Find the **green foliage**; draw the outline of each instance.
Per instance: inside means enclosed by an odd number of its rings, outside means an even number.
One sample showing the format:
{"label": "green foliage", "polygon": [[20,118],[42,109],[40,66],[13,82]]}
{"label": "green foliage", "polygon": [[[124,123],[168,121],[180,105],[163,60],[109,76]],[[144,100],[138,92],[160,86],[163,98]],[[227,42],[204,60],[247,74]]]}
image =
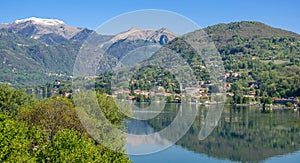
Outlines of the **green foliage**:
{"label": "green foliage", "polygon": [[0,85],[0,111],[2,111],[6,112],[10,114],[15,114],[21,106],[28,104],[29,104],[33,101],[32,97],[26,95],[26,93],[24,89],[18,89],[12,88],[8,85],[7,84],[5,85]]}
{"label": "green foliage", "polygon": [[148,102],[151,100],[144,95],[140,94],[139,94],[137,95],[136,96],[136,100],[135,98],[136,102]]}
{"label": "green foliage", "polygon": [[270,104],[274,103],[273,102],[272,98],[270,97],[264,97],[261,99],[261,103]]}
{"label": "green foliage", "polygon": [[293,107],[293,103],[289,102],[288,101],[285,105],[288,107]]}
{"label": "green foliage", "polygon": [[40,139],[36,141],[31,140],[30,138],[36,138],[40,136],[36,136],[40,133],[38,132],[32,132],[26,127],[24,123],[15,121],[11,118],[0,113],[0,162],[22,162],[35,161],[34,154],[34,152],[31,147],[32,147],[33,143],[38,143]]}
{"label": "green foliage", "polygon": [[29,128],[22,122],[18,122],[6,116],[0,114],[0,151],[1,149],[0,158],[0,162],[130,162],[130,161],[125,154],[112,151],[95,144],[95,141],[90,138],[86,138],[86,136],[77,132],[77,131],[67,129],[59,131],[53,138],[51,141],[45,141],[47,139],[40,128],[34,127]]}
{"label": "green foliage", "polygon": [[[237,94],[232,101],[238,103],[250,102],[252,99],[241,97],[249,94],[250,91],[255,92],[255,97],[274,97],[283,98],[292,96],[296,97],[300,96],[300,58],[299,54],[300,42],[300,37],[298,34],[274,28],[258,22],[236,22],[227,24],[220,24],[208,27],[204,29],[215,45],[220,54],[220,59],[222,59],[226,73],[230,75],[226,78],[226,82],[232,83],[232,90],[229,91]],[[141,62],[139,69],[130,77],[129,85],[130,95],[136,95],[133,90],[139,90],[150,91],[155,87],[163,87],[167,93],[176,94],[181,94],[179,83],[174,72],[159,66],[165,64],[165,61],[160,60],[160,50],[148,60],[155,60],[153,65],[144,66]],[[198,81],[205,82],[200,87],[208,88],[212,88],[207,66],[203,60],[202,55],[207,49],[197,53],[190,45],[180,38],[174,39],[164,46],[178,53],[188,64],[192,69]],[[90,89],[95,88],[104,93],[112,94],[111,84],[113,73],[111,72],[100,73],[98,78],[89,82],[85,85],[85,89]],[[108,53],[121,59],[123,54],[141,45],[141,40],[131,42],[125,43],[121,41],[114,44],[108,48]],[[70,80],[61,85],[58,89],[52,88],[62,94],[65,92],[72,92]],[[141,102],[149,100],[139,96],[136,100]],[[126,76],[126,72],[120,72],[122,76]],[[247,84],[254,83],[252,88]],[[81,82],[76,79],[72,82]],[[177,69],[181,69],[178,64]],[[124,83],[120,83],[121,88]],[[202,31],[193,31],[196,33]]]}
{"label": "green foliage", "polygon": [[126,115],[122,113],[124,111],[125,114],[127,111],[127,114],[131,112],[128,107],[122,108],[119,107],[121,106],[116,105],[115,100],[114,98],[110,97],[105,94],[101,94],[97,93],[97,99],[99,106],[101,110],[104,114],[107,119],[114,125],[120,127],[124,126],[123,125],[123,119],[124,121],[127,117]]}
{"label": "green foliage", "polygon": [[66,79],[66,76],[50,76],[46,73],[60,74],[61,73],[65,75],[67,74],[71,74],[76,55],[78,50],[80,46],[77,42],[67,42],[59,44],[51,45],[47,44],[35,39],[29,38],[20,34],[9,32],[5,30],[0,29],[0,59],[1,57],[0,72],[1,72],[0,81],[4,81],[10,83],[14,86],[29,86],[41,84],[45,84],[47,82],[58,78],[62,79]]}
{"label": "green foliage", "polygon": [[[114,151],[93,140],[88,134],[77,116],[77,113],[71,101],[67,98],[59,96],[49,98],[38,101],[31,101],[31,105],[24,105],[23,102],[8,100],[10,105],[15,106],[22,107],[17,115],[6,115],[6,113],[0,112],[0,162],[130,162],[122,149],[124,144],[124,139],[117,131],[110,139],[112,144],[118,142],[120,146],[118,151]],[[118,107],[114,104],[114,100],[103,95],[99,94],[97,98],[102,109],[113,125],[124,129],[123,120],[125,117],[120,111]],[[7,86],[5,88],[10,90],[17,91],[14,89]],[[101,134],[105,135],[106,130],[102,130]]]}
{"label": "green foliage", "polygon": [[96,93],[92,91],[82,91],[76,93],[73,97],[76,107],[77,112],[80,118],[83,125],[90,135],[94,138],[101,144],[102,144],[106,147],[119,151],[124,151],[123,147],[125,143],[125,138],[123,134],[122,136],[121,130],[125,131],[125,127],[123,122],[131,112],[128,107],[119,103],[116,105],[114,98],[108,96],[103,94]]}
{"label": "green foliage", "polygon": [[131,162],[124,154],[115,152],[101,147],[96,145],[93,139],[87,138],[83,135],[73,130],[66,129],[57,133],[54,137],[52,141],[47,143],[42,151],[38,156],[39,162],[47,161],[56,162]]}
{"label": "green foliage", "polygon": [[57,162],[101,162],[105,161],[105,157],[103,158],[100,154],[97,147],[93,144],[93,140],[85,138],[84,136],[73,130],[70,130],[66,129],[59,132],[54,136],[52,141],[49,141],[45,146],[45,150],[44,148],[40,154],[39,153],[38,160],[40,162],[46,161]]}
{"label": "green foliage", "polygon": [[59,131],[65,129],[73,129],[78,131],[82,133],[86,132],[84,128],[81,124],[79,119],[78,119],[76,111],[73,105],[70,100],[64,97],[59,96],[55,96],[47,99],[36,102],[34,105],[28,106],[23,108],[17,116],[16,118],[20,120],[23,120],[29,126],[43,126],[49,133],[51,138]]}
{"label": "green foliage", "polygon": [[[252,81],[259,83],[255,89],[261,93],[257,96],[285,97],[294,96],[298,96],[297,91],[299,88],[300,82],[299,78],[300,66],[295,62],[299,60],[300,37],[295,33],[272,28],[259,22],[236,22],[238,23],[222,24],[206,28],[205,30],[215,43],[222,57],[225,69],[229,72],[235,72],[241,74],[241,77],[235,77],[231,76],[226,80],[229,82],[247,82]],[[249,86],[242,86],[235,89],[233,87],[233,91],[237,90],[243,92],[243,95],[247,93],[245,89]]]}

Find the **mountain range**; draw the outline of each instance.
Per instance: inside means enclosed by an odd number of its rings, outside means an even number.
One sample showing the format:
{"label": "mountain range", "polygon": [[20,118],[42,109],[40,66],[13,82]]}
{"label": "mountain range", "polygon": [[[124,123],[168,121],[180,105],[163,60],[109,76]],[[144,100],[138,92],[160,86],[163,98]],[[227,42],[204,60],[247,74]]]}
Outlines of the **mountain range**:
{"label": "mountain range", "polygon": [[[134,27],[121,33],[114,35],[102,35],[90,29],[69,26],[62,21],[53,19],[27,18],[28,19],[18,20],[10,24],[4,24],[0,25],[0,82],[5,83],[10,83],[12,86],[19,87],[42,84],[53,81],[56,79],[64,79],[68,78],[72,75],[73,67],[76,57],[82,45],[87,39],[92,38],[96,39],[109,56],[110,64],[114,64],[132,50],[141,46],[150,44],[169,47],[176,51],[184,53],[184,57],[194,68],[201,62],[201,58],[197,58],[192,49],[178,38],[178,35],[165,28],[153,30],[144,30]],[[256,79],[259,77],[250,74],[256,71],[266,71],[264,65],[273,64],[275,65],[274,69],[279,68],[275,66],[281,65],[286,73],[281,75],[286,76],[299,73],[300,34],[271,27],[259,22],[245,21],[243,22],[235,22],[227,24],[219,24],[207,27],[203,29],[215,44],[217,49],[221,54],[226,72],[236,72],[240,74],[245,73]],[[198,81],[204,78],[201,70],[197,70]],[[254,69],[256,62],[262,67]]]}
{"label": "mountain range", "polygon": [[[1,58],[0,71],[1,71],[0,82],[5,83],[9,83],[15,86],[27,86],[31,85],[44,84],[58,78],[60,79],[64,79],[72,75],[73,66],[78,52],[83,42],[88,38],[95,38],[102,43],[102,46],[114,57],[120,58],[126,50],[117,50],[124,45],[128,51],[136,47],[138,41],[141,45],[145,42],[156,44],[163,45],[173,39],[177,36],[167,29],[164,28],[156,30],[142,30],[137,28],[133,28],[119,34],[113,35],[101,35],[92,30],[85,28],[79,28],[70,26],[59,20],[53,19],[43,19],[34,17],[21,20],[17,20],[10,24],[0,24],[0,54]],[[130,42],[136,42],[133,44]]]}

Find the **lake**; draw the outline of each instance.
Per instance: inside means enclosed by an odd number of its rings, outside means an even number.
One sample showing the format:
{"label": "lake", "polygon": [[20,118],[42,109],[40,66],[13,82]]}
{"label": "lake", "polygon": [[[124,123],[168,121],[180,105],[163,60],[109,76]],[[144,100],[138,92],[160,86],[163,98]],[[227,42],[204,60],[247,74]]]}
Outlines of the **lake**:
{"label": "lake", "polygon": [[[132,161],[137,163],[158,162],[281,162],[285,161],[290,162],[300,162],[300,116],[291,110],[278,110],[268,113],[262,113],[258,107],[242,106],[244,107],[230,106],[220,106],[214,105],[208,106],[192,104],[158,104],[140,104],[134,106],[135,115],[136,119],[130,119],[126,124],[128,136],[126,146],[128,155]],[[206,137],[200,138],[201,129],[210,126],[205,131]],[[222,111],[220,117],[217,112],[208,111],[213,109]],[[207,121],[207,117],[213,115],[215,119]]]}

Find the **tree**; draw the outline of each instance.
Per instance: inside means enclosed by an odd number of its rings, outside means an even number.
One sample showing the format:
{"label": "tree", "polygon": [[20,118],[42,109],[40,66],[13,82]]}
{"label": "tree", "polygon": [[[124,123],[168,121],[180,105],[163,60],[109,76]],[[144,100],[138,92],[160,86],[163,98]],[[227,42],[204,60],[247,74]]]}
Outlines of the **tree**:
{"label": "tree", "polygon": [[29,129],[23,122],[19,122],[14,120],[6,115],[0,114],[0,162],[32,162],[36,160],[35,156],[36,154],[35,149],[32,147],[36,147],[39,145],[43,142],[43,136],[41,131],[36,128],[33,128]]}
{"label": "tree", "polygon": [[106,149],[99,145],[95,145],[95,141],[76,131],[67,129],[59,131],[53,138],[51,141],[44,141],[46,136],[42,134],[42,130],[35,127],[29,128],[22,122],[16,121],[4,115],[0,115],[0,161],[3,162],[131,162],[124,153],[120,153],[116,152]]}
{"label": "tree", "polygon": [[121,131],[125,131],[124,121],[131,112],[129,108],[124,103],[115,101],[115,99],[104,94],[100,94],[92,91],[81,91],[73,95],[74,100],[76,107],[77,114],[78,114],[83,125],[88,133],[92,137],[105,147],[119,151],[124,152],[125,136]]}
{"label": "tree", "polygon": [[7,84],[5,85],[0,85],[0,111],[2,111],[6,112],[10,114],[16,114],[19,108],[24,105],[27,104],[29,104],[34,101],[33,100],[32,96],[27,96],[25,90],[23,89],[18,89],[12,88],[8,85]]}
{"label": "tree", "polygon": [[[53,137],[52,141],[47,143],[46,148],[39,154],[38,159],[39,162],[49,161],[54,162],[104,162],[108,159],[108,155],[102,155],[92,139],[88,138],[86,138],[81,134],[73,130],[66,129],[61,131],[60,131]],[[124,161],[126,158],[125,156]]]}
{"label": "tree", "polygon": [[251,102],[251,98],[247,97],[244,97],[243,100],[243,104],[249,104]]}
{"label": "tree", "polygon": [[237,91],[234,93],[233,100],[235,104],[242,104],[243,102],[243,95],[241,91]]}
{"label": "tree", "polygon": [[169,103],[175,102],[173,101],[175,100],[173,95],[169,96],[166,97],[166,102]]}
{"label": "tree", "polygon": [[82,133],[86,132],[80,121],[78,117],[75,109],[73,105],[68,98],[59,96],[55,96],[38,102],[31,106],[24,107],[17,116],[16,118],[25,122],[29,126],[42,126],[49,132],[49,136],[50,140],[58,131],[65,129],[74,129]]}
{"label": "tree", "polygon": [[271,97],[262,97],[261,102],[262,103],[268,104],[272,104],[272,102],[273,102]]}
{"label": "tree", "polygon": [[293,105],[293,103],[289,102],[288,101],[285,105],[288,107],[292,107]]}
{"label": "tree", "polygon": [[[104,146],[101,142],[97,142],[91,138],[97,134],[105,137],[107,130],[105,122],[93,127],[100,127],[105,129],[99,130],[98,129],[96,134],[89,135],[77,116],[77,113],[73,104],[68,98],[57,96],[51,98],[39,101],[33,105],[22,108],[16,118],[17,120],[24,121],[28,128],[34,128],[37,126],[42,126],[44,134],[40,137],[27,135],[31,139],[30,143],[24,143],[24,144],[36,146],[38,147],[37,151],[29,158],[35,159],[39,162],[102,162],[120,162],[129,162],[129,160],[124,153],[122,149],[124,144],[123,137],[116,133],[111,137],[107,138],[112,145],[118,143],[120,151],[115,152]],[[118,107],[114,104],[114,100],[112,98],[108,98],[104,95],[99,95],[97,99],[101,101],[99,104],[112,124],[122,127],[123,123],[122,118]],[[88,119],[84,119],[83,121],[89,124],[94,124],[99,121],[92,118]],[[41,138],[46,141],[42,143],[36,138]],[[88,102],[84,98],[84,105]],[[82,113],[82,110],[78,110],[78,114]]]}

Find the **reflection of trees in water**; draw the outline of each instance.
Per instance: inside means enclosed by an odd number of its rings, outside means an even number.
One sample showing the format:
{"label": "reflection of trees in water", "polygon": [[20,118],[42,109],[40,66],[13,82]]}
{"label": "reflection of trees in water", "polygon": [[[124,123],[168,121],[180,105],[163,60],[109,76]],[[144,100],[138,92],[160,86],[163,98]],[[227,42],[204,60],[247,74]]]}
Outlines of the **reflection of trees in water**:
{"label": "reflection of trees in water", "polygon": [[[160,109],[158,108],[155,110],[147,110],[143,107],[136,111],[141,114],[145,115],[139,117],[152,117],[152,114],[157,114],[154,118],[147,120],[130,119],[127,123],[125,123],[126,128],[126,132],[129,134],[140,135],[141,138],[144,134],[148,135],[150,139],[157,139],[156,143],[160,144],[160,142],[170,142],[167,144],[172,144],[182,137],[188,130],[190,126],[193,122],[196,116],[197,108],[195,104],[168,104],[159,106],[164,108]],[[162,110],[159,114],[156,113],[157,110]],[[155,134],[153,137],[149,134]],[[134,137],[133,139],[138,139],[138,137]],[[143,143],[147,144],[148,140]],[[153,107],[149,109],[154,109]]]}
{"label": "reflection of trees in water", "polygon": [[[160,106],[156,104],[154,108],[149,108],[148,106],[144,106],[143,103],[138,105],[138,110],[136,110],[135,114],[138,118],[143,117],[141,118],[148,117],[154,117],[148,120],[131,119],[126,123],[125,124],[127,129],[127,133],[134,134],[140,134],[138,135],[145,134],[151,134],[159,131],[170,125],[172,121],[173,121],[177,114],[180,110],[180,104],[171,104],[161,105],[161,107],[165,107],[163,108],[157,108],[160,107]],[[161,112],[159,113],[155,112],[157,111]],[[153,115],[157,116],[153,116]]]}
{"label": "reflection of trees in water", "polygon": [[[177,144],[191,150],[211,156],[219,158],[228,159],[235,161],[259,161],[267,159],[274,156],[294,152],[300,149],[300,122],[299,117],[288,111],[279,111],[272,113],[264,114],[253,108],[239,107],[235,108],[229,107],[225,108],[218,126],[213,131],[205,140],[201,141],[198,138],[199,131],[203,125],[205,116],[207,112],[207,108],[203,107],[200,107],[195,121],[187,133]],[[168,120],[172,120],[176,115],[170,114],[164,114],[165,117],[160,120],[153,121],[149,121],[149,124],[154,127],[152,128],[159,129],[165,128]]]}

